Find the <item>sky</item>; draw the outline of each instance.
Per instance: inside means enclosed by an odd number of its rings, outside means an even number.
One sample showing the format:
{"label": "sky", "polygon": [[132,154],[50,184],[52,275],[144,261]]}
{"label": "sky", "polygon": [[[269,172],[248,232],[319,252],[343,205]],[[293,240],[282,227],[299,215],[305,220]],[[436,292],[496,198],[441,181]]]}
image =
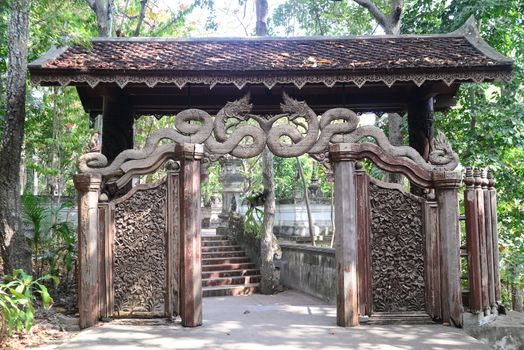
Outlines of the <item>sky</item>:
{"label": "sky", "polygon": [[[255,8],[255,0],[248,0],[244,6],[239,5],[239,0],[215,0],[216,17],[216,21],[218,25],[218,29],[214,32],[206,31],[204,25],[210,13],[207,9],[196,9],[188,18],[188,22],[194,21],[199,24],[194,32],[191,36],[202,37],[216,36],[225,37],[240,37],[249,36],[254,32],[256,23]],[[159,6],[173,9],[177,9],[192,2],[191,0],[159,0]],[[285,2],[285,0],[268,0],[269,10],[268,12],[270,15],[277,6]]]}

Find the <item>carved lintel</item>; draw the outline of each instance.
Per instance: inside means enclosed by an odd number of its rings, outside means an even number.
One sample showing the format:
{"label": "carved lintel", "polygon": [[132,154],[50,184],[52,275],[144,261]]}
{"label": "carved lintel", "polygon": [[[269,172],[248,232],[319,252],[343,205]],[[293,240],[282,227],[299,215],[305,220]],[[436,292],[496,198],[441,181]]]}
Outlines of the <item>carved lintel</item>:
{"label": "carved lintel", "polygon": [[[89,153],[80,157],[78,164],[81,173],[99,173],[106,177],[116,177],[124,175],[130,167],[140,163],[151,157],[165,157],[167,145],[158,145],[163,140],[170,140],[176,145],[178,157],[182,159],[205,159],[204,151],[217,157],[229,154],[239,158],[249,158],[259,155],[267,146],[274,155],[281,157],[295,157],[305,154],[323,154],[329,150],[330,144],[353,144],[366,145],[380,149],[383,154],[400,161],[405,158],[427,171],[440,170],[453,170],[458,165],[458,158],[441,132],[433,141],[429,164],[414,148],[406,146],[393,146],[381,129],[374,126],[359,126],[359,117],[351,110],[344,108],[336,108],[328,110],[320,117],[303,101],[298,101],[284,94],[281,106],[283,114],[264,117],[250,114],[252,106],[249,102],[249,95],[236,101],[227,103],[213,119],[206,111],[195,109],[188,109],[177,114],[174,128],[168,128],[157,130],[147,139],[145,147],[141,150],[128,149],[120,153],[110,165],[101,153]],[[372,138],[377,143],[361,142],[367,138]]]}

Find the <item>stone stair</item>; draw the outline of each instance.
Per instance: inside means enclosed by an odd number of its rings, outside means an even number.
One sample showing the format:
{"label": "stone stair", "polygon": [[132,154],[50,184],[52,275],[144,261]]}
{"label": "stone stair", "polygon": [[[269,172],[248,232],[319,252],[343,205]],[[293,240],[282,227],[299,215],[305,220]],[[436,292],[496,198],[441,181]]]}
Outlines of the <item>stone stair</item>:
{"label": "stone stair", "polygon": [[202,277],[203,297],[245,295],[252,294],[258,290],[260,279],[260,272],[247,256],[240,246],[234,244],[228,240],[226,236],[220,235],[202,235]]}

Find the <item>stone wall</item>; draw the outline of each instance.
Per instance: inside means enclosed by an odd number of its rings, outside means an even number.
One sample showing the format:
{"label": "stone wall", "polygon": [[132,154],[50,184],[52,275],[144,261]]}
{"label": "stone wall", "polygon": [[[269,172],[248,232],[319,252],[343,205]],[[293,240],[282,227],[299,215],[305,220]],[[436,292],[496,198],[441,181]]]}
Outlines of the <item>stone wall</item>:
{"label": "stone wall", "polygon": [[[287,203],[276,204],[274,223],[273,229],[276,236],[280,238],[286,238],[309,237],[309,223],[307,215],[307,211],[304,203]],[[331,208],[330,204],[314,203],[310,205],[315,227],[315,235],[328,235],[332,233],[331,216]],[[240,214],[244,215],[247,210],[246,206],[240,207]]]}
{"label": "stone wall", "polygon": [[280,264],[280,283],[284,286],[306,293],[319,298],[333,305],[336,300],[336,272],[335,249],[329,248],[324,248],[295,244],[281,243],[282,257]]}

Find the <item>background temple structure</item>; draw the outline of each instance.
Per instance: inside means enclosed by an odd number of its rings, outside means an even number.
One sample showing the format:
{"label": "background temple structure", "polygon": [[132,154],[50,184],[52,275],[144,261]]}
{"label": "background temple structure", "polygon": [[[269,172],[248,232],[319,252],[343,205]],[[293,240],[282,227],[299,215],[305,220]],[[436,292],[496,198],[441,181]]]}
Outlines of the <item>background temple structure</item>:
{"label": "background temple structure", "polygon": [[[29,66],[33,83],[49,86],[75,86],[86,111],[92,117],[102,114],[103,124],[101,153],[88,153],[79,159],[79,174],[74,177],[79,196],[80,326],[89,328],[101,317],[116,317],[128,313],[169,316],[180,314],[184,326],[202,325],[200,167],[227,155],[242,158],[257,156],[266,146],[277,156],[292,158],[306,153],[335,170],[337,293],[337,325],[358,326],[358,316],[403,313],[407,319],[423,315],[444,323],[461,326],[464,309],[481,317],[497,312],[499,300],[495,182],[485,173],[469,171],[466,178],[466,207],[467,251],[460,250],[458,191],[463,179],[458,159],[443,134],[434,131],[434,112],[452,108],[459,85],[468,82],[492,82],[512,79],[512,61],[493,50],[479,36],[473,20],[456,32],[442,35],[303,38],[188,39],[140,38],[95,39],[91,48],[71,47],[52,50]],[[380,128],[359,125],[359,112],[408,114],[409,146],[392,146]],[[150,137],[143,150],[133,150],[133,122],[139,115],[177,115],[173,128],[159,130]],[[422,188],[421,196],[405,192],[403,188],[372,179],[360,163],[366,158],[385,171],[404,174],[415,187]],[[167,160],[174,160],[165,179],[154,185],[128,186],[133,177],[157,171]],[[468,258],[469,292],[463,295],[460,283],[460,253]]]}

